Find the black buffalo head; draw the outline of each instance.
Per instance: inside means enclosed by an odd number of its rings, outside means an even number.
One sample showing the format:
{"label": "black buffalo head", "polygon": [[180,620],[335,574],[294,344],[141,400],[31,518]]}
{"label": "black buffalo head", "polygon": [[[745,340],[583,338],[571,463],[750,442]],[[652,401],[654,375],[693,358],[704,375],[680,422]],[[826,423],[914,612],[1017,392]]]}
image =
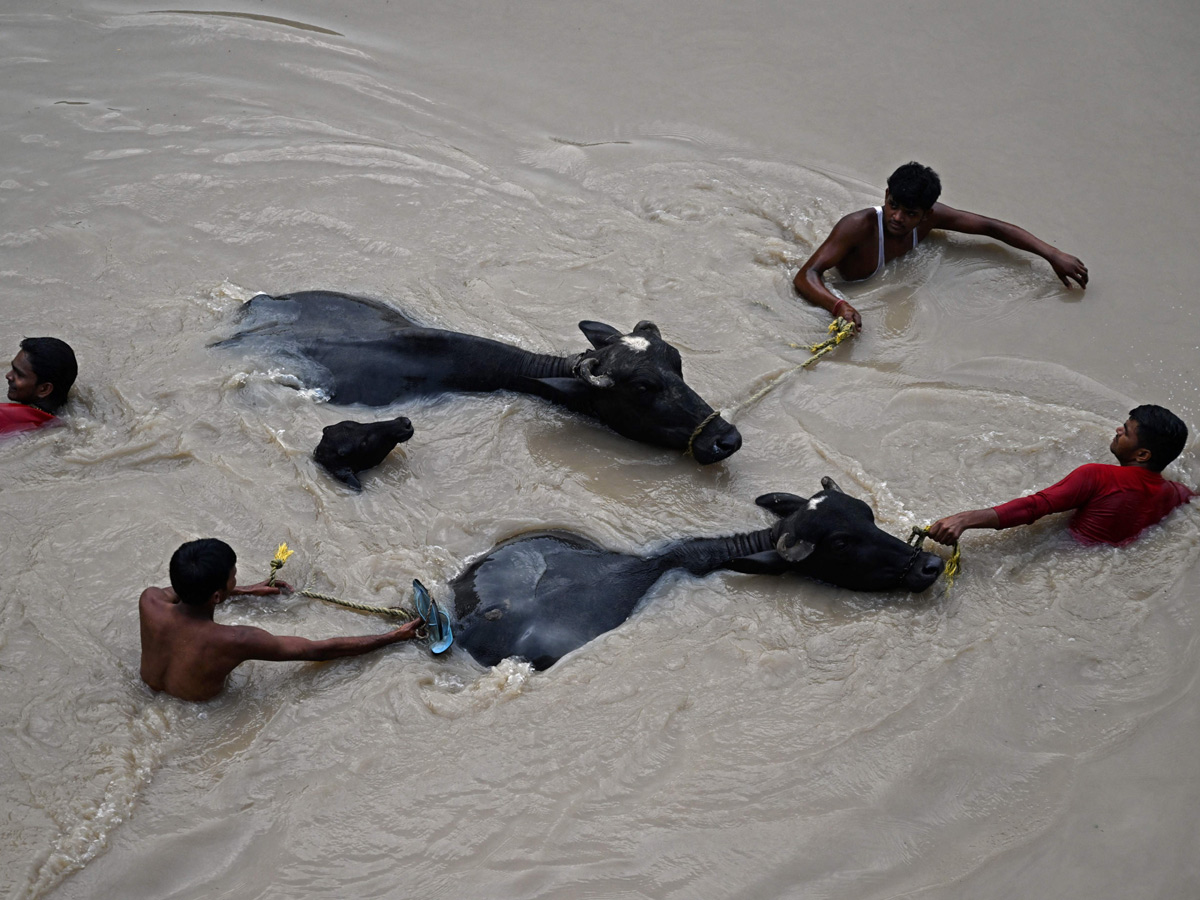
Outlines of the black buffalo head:
{"label": "black buffalo head", "polygon": [[355,473],[377,466],[399,444],[411,438],[414,432],[410,420],[404,416],[392,420],[372,423],[360,423],[348,420],[324,427],[322,438],[313,453],[314,460],[337,478],[356,490],[362,490],[362,484]]}
{"label": "black buffalo head", "polygon": [[744,572],[777,574],[792,571],[847,589],[865,591],[903,589],[918,593],[930,587],[942,572],[945,563],[937,555],[918,550],[875,526],[873,512],[868,504],[843,492],[830,477],[822,479],[822,490],[808,499],[789,493],[770,493],[756,498],[757,504],[775,513],[781,520],[770,529],[774,550],[738,560],[731,568]]}
{"label": "black buffalo head", "polygon": [[723,460],[741,448],[742,439],[736,428],[721,418],[683,379],[680,353],[663,339],[653,322],[642,321],[626,336],[611,326],[593,321],[582,321],[578,326],[594,348],[580,355],[575,365],[575,375],[586,386],[591,413],[620,434],[635,440],[682,451],[689,450],[698,462],[706,464]]}

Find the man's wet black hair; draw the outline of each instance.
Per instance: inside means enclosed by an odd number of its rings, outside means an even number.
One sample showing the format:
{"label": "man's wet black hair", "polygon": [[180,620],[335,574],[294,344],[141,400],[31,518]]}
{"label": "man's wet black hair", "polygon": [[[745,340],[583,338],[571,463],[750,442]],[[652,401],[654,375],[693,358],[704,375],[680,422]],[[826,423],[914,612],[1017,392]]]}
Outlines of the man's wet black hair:
{"label": "man's wet black hair", "polygon": [[1174,414],[1161,406],[1153,405],[1141,405],[1129,411],[1129,417],[1137,422],[1138,448],[1150,450],[1151,458],[1146,467],[1159,473],[1171,462],[1179,456],[1187,440],[1188,432],[1186,425]]}
{"label": "man's wet black hair", "polygon": [[72,348],[65,342],[57,338],[49,337],[34,337],[22,339],[19,347],[26,355],[38,384],[49,383],[53,386],[51,394],[37,405],[45,407],[48,412],[53,412],[66,402],[69,391],[76,379],[78,372],[77,362]]}
{"label": "man's wet black hair", "polygon": [[898,168],[888,179],[887,187],[896,205],[903,208],[929,210],[937,201],[941,192],[940,178],[933,169],[913,161]]}
{"label": "man's wet black hair", "polygon": [[213,593],[226,587],[231,572],[236,564],[236,555],[229,545],[219,539],[207,538],[192,541],[181,545],[172,556],[169,565],[169,573],[171,585],[181,602],[191,605],[203,605],[210,599]]}

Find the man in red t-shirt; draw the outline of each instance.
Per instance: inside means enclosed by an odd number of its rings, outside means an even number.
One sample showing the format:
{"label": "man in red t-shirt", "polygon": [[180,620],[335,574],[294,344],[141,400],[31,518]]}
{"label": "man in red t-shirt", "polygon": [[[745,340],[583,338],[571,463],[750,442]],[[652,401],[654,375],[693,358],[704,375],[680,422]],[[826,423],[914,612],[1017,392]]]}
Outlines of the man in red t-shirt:
{"label": "man in red t-shirt", "polygon": [[76,378],[78,369],[74,354],[69,345],[57,338],[24,338],[6,376],[8,398],[13,403],[0,405],[0,436],[32,430],[56,421],[54,413],[66,400],[68,393]]}
{"label": "man in red t-shirt", "polygon": [[1120,465],[1088,464],[1078,468],[1058,483],[1029,496],[1017,498],[999,506],[963,512],[940,519],[929,528],[930,538],[949,545],[957,542],[963,531],[974,528],[1004,528],[1031,523],[1051,513],[1075,510],[1068,527],[1072,534],[1083,543],[1121,546],[1132,542],[1142,530],[1164,518],[1174,508],[1189,501],[1196,494],[1185,485],[1164,479],[1159,473],[1180,454],[1187,439],[1187,428],[1181,420],[1163,407],[1145,404],[1130,411],[1128,420],[1118,428],[1109,448]]}

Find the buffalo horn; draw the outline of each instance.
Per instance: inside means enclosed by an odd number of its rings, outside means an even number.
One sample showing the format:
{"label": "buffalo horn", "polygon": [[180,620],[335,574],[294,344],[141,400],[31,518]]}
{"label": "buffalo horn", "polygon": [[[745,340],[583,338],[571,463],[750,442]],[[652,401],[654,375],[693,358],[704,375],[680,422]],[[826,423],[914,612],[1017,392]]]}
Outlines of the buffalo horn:
{"label": "buffalo horn", "polygon": [[836,482],[830,476],[824,476],[821,480],[822,487],[826,490],[838,493],[845,493]]}
{"label": "buffalo horn", "polygon": [[586,357],[579,362],[577,369],[578,374],[582,378],[589,384],[598,388],[609,388],[613,386],[614,382],[610,375],[596,375],[594,370],[599,363],[598,359],[594,357]]}
{"label": "buffalo horn", "polygon": [[786,533],[780,535],[774,547],[781,557],[789,562],[799,562],[810,556],[815,549],[815,545],[807,541],[797,539],[795,542],[789,543],[789,537]]}

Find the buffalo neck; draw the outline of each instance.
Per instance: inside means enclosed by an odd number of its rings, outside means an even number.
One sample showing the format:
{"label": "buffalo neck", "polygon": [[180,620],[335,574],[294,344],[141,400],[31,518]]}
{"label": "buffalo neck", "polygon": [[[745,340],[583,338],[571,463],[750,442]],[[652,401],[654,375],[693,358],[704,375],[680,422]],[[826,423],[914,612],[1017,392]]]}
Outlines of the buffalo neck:
{"label": "buffalo neck", "polygon": [[672,545],[655,558],[664,565],[664,569],[682,568],[695,575],[704,575],[725,567],[738,558],[749,556],[773,549],[770,528],[757,531],[726,536],[689,538]]}
{"label": "buffalo neck", "polygon": [[442,370],[440,379],[445,385],[462,391],[479,392],[506,390],[539,395],[551,399],[559,399],[553,389],[548,389],[541,379],[573,378],[573,367],[579,356],[566,357],[532,352],[492,339],[442,330],[422,329],[420,334],[400,334],[400,340],[421,345],[418,349],[426,361],[440,358]]}

